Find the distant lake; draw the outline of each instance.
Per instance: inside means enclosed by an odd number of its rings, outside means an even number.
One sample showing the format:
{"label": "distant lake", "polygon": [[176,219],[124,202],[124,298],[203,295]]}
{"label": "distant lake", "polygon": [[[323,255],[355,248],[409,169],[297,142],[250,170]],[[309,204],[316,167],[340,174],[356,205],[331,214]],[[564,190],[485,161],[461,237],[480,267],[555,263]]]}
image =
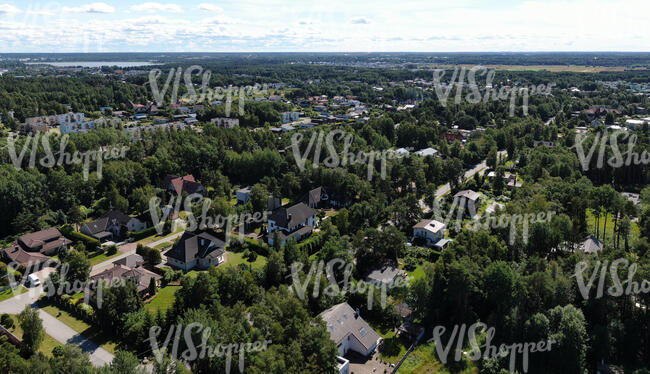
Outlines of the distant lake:
{"label": "distant lake", "polygon": [[73,62],[29,62],[25,64],[29,65],[33,65],[40,64],[50,65],[58,67],[81,67],[96,68],[104,66],[115,66],[124,68],[129,67],[135,67],[155,65],[151,62],[118,61],[81,61],[77,62],[71,61]]}

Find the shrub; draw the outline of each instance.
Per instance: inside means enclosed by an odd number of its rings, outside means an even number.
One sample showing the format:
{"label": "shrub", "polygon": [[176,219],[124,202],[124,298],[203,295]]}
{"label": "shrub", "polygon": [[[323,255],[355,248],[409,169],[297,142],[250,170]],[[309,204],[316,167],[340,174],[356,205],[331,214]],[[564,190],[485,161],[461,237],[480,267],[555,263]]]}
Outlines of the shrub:
{"label": "shrub", "polygon": [[10,315],[8,314],[2,314],[2,316],[0,316],[0,324],[3,326],[8,329],[12,329],[14,326],[14,322]]}
{"label": "shrub", "polygon": [[110,245],[107,249],[107,255],[111,256],[112,255],[116,254],[118,250],[118,247],[115,245]]}

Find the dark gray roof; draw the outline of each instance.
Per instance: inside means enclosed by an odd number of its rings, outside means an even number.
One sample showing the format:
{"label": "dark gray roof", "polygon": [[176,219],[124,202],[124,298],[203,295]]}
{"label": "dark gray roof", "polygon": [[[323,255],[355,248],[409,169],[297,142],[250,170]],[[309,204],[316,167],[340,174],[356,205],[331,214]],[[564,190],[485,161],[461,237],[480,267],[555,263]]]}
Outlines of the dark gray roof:
{"label": "dark gray roof", "polygon": [[208,255],[216,251],[217,251],[217,255],[224,253],[225,243],[219,239],[205,232],[196,235],[191,233],[185,232],[182,236],[177,244],[170,250],[166,254],[166,256],[186,263],[198,258],[204,258]]}
{"label": "dark gray roof", "polygon": [[327,193],[324,187],[321,186],[311,190],[306,194],[306,196],[302,199],[304,203],[311,207],[319,204],[323,198],[323,197],[327,196]]}
{"label": "dark gray roof", "polygon": [[88,232],[95,236],[95,235],[107,230],[107,228],[113,225],[119,226],[123,226],[127,224],[131,218],[127,215],[119,211],[110,211],[102,216],[97,220],[86,224],[82,227],[82,231],[85,228]]}
{"label": "dark gray roof", "polygon": [[299,203],[288,208],[283,207],[279,208],[273,212],[269,219],[275,221],[278,226],[286,228],[290,228],[295,226],[303,222],[308,218],[316,214],[316,211],[309,207],[303,203]]}
{"label": "dark gray roof", "polygon": [[319,315],[326,323],[328,331],[332,340],[337,344],[341,343],[348,335],[352,335],[367,349],[372,348],[379,338],[378,334],[359,316],[357,316],[351,306],[346,303],[341,303],[330,308],[323,312]]}
{"label": "dark gray roof", "polygon": [[374,269],[367,275],[366,280],[370,283],[391,283],[398,276],[404,276],[406,273],[402,270],[399,269],[392,266],[382,266],[384,267]]}

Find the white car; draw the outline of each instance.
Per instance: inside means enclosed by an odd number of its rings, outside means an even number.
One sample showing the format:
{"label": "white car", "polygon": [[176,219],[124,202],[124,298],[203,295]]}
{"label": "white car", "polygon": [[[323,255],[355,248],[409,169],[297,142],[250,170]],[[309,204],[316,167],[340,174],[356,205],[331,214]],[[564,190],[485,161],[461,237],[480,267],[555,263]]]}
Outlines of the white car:
{"label": "white car", "polygon": [[40,285],[42,283],[36,274],[30,274],[28,277],[29,282],[31,286],[36,287]]}

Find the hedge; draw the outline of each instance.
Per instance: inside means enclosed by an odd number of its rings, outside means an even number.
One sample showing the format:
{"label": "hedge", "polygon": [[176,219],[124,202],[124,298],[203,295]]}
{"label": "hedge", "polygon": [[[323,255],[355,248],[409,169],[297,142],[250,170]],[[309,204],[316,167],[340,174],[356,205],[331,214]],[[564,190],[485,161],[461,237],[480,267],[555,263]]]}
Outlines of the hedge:
{"label": "hedge", "polygon": [[85,246],[87,251],[93,251],[100,247],[100,241],[96,239],[82,233],[73,230],[64,235],[69,239],[73,241],[81,241]]}
{"label": "hedge", "polygon": [[316,233],[304,241],[298,244],[298,249],[306,248],[308,255],[311,255],[319,251],[321,248],[324,237],[321,233]]}
{"label": "hedge", "polygon": [[268,257],[269,255],[269,248],[271,248],[262,241],[249,238],[245,238],[245,241],[248,245],[249,250],[253,251],[260,255]]}
{"label": "hedge", "polygon": [[157,227],[153,226],[138,232],[134,232],[130,233],[131,237],[135,240],[140,240],[144,238],[152,236],[156,234],[157,234],[156,228]]}

